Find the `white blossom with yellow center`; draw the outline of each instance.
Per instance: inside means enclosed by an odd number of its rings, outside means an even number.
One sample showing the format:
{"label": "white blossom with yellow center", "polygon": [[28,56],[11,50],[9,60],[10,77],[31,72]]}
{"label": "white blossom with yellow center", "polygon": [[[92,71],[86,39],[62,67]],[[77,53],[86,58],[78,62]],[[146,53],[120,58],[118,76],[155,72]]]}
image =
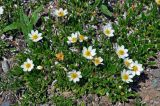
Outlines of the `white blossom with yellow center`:
{"label": "white blossom with yellow center", "polygon": [[135,77],[131,74],[133,73],[129,70],[126,71],[125,68],[121,73],[122,82],[123,81],[127,83],[133,82],[132,78]]}
{"label": "white blossom with yellow center", "polygon": [[103,33],[108,37],[113,37],[114,36],[113,32],[114,34],[114,31],[111,24],[110,23],[106,25],[103,27]]}
{"label": "white blossom with yellow center", "polygon": [[78,42],[77,41],[78,37],[78,33],[72,33],[71,36],[68,37],[68,41],[66,42],[69,44]]}
{"label": "white blossom with yellow center", "polygon": [[136,61],[132,63],[130,67],[130,68],[132,71],[133,75],[140,75],[143,70],[144,70],[141,63],[140,65],[138,62],[139,61]]}
{"label": "white blossom with yellow center", "polygon": [[34,42],[37,42],[42,39],[42,33],[38,33],[38,30],[34,31],[33,29],[29,35],[30,39]]}
{"label": "white blossom with yellow center", "polygon": [[88,39],[88,37],[81,34],[79,33],[81,32],[77,32],[79,38],[79,42],[82,42]]}
{"label": "white blossom with yellow center", "polygon": [[97,55],[96,54],[96,49],[92,49],[92,46],[87,47],[89,48],[83,47],[82,53],[85,58],[89,59],[93,59],[93,56]]}
{"label": "white blossom with yellow center", "polygon": [[125,49],[123,45],[122,46],[118,46],[116,49],[116,53],[118,56],[118,57],[123,59],[127,57],[128,57],[128,49]]}
{"label": "white blossom with yellow center", "polygon": [[128,69],[130,66],[133,62],[133,60],[128,58],[126,58],[125,57],[124,62],[125,65]]}
{"label": "white blossom with yellow center", "polygon": [[57,17],[63,17],[68,14],[68,13],[67,9],[63,10],[61,7],[60,9],[56,9],[54,13]]}
{"label": "white blossom with yellow center", "polygon": [[72,70],[73,71],[69,72],[68,73],[69,80],[74,82],[75,83],[80,81],[80,78],[82,78],[81,73],[80,71]]}
{"label": "white blossom with yellow center", "polygon": [[155,0],[155,2],[158,4],[156,5],[160,5],[160,0]]}
{"label": "white blossom with yellow center", "polygon": [[23,67],[23,71],[27,72],[25,71],[31,71],[34,67],[33,61],[29,59],[27,59],[26,62],[24,62],[21,66],[22,69]]}
{"label": "white blossom with yellow center", "polygon": [[93,63],[96,65],[94,66],[98,66],[99,64],[103,64],[102,61],[103,63],[103,59],[100,57],[96,57],[93,59]]}

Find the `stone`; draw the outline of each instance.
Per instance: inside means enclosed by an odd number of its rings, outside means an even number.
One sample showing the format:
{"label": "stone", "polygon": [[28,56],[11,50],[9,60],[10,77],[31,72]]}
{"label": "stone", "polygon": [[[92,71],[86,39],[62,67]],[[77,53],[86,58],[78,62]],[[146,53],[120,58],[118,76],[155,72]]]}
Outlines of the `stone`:
{"label": "stone", "polygon": [[160,69],[153,69],[155,70],[151,70],[151,73],[154,77],[159,78],[160,76]]}
{"label": "stone", "polygon": [[87,100],[90,104],[93,100],[93,95],[91,94],[90,93],[87,97]]}
{"label": "stone", "polygon": [[147,96],[144,98],[145,103],[146,101],[147,103],[150,99],[149,95],[145,95]]}
{"label": "stone", "polygon": [[0,97],[0,103],[1,105],[3,101],[3,97]]}
{"label": "stone", "polygon": [[7,73],[9,70],[9,64],[7,59],[5,57],[1,63],[3,72]]}
{"label": "stone", "polygon": [[67,98],[73,96],[73,93],[68,91],[69,92],[65,91],[67,92],[63,92],[62,95]]}
{"label": "stone", "polygon": [[5,102],[4,102],[0,105],[3,106],[10,106],[9,102],[7,101]]}

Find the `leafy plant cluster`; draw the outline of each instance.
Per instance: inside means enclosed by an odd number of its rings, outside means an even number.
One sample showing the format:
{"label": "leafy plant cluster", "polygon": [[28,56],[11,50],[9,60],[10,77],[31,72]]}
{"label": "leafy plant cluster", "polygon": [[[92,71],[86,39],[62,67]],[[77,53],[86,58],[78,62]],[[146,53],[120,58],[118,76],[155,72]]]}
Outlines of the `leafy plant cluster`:
{"label": "leafy plant cluster", "polygon": [[[108,94],[112,102],[123,101],[128,101],[128,98],[132,97],[133,98],[137,97],[136,89],[132,89],[133,83],[126,83],[121,80],[121,71],[126,68],[122,59],[119,59],[115,51],[114,45],[118,44],[123,45],[127,48],[130,56],[133,60],[138,60],[144,67],[153,65],[154,63],[147,60],[150,56],[155,56],[155,54],[160,48],[159,29],[160,25],[158,9],[156,3],[146,0],[139,2],[138,1],[126,0],[123,4],[120,2],[115,3],[115,5],[111,7],[109,3],[98,0],[93,1],[85,0],[69,0],[66,2],[59,0],[56,5],[57,9],[62,8],[68,10],[68,15],[64,17],[57,17],[53,16],[53,11],[51,8],[47,14],[43,15],[45,6],[39,4],[29,16],[25,11],[25,7],[19,5],[15,10],[14,16],[10,25],[6,25],[6,21],[2,22],[2,29],[1,33],[12,34],[14,35],[15,31],[21,32],[27,45],[27,46],[23,51],[19,52],[16,56],[17,65],[7,74],[8,80],[0,84],[2,85],[1,89],[17,91],[23,91],[21,94],[21,104],[24,105],[46,103],[50,101],[57,104],[61,104],[66,98],[62,94],[67,91],[72,92],[73,95],[63,104],[73,104],[74,100],[82,97],[83,95],[92,93],[100,95],[100,96]],[[83,47],[88,47],[92,46],[96,49],[97,55],[103,58],[103,65],[96,66],[82,56]],[[74,44],[67,44],[68,36],[77,31],[78,31],[89,38],[86,42],[78,42]],[[33,60],[35,67],[40,65],[44,68],[40,70],[35,68],[30,72],[24,72],[21,66],[26,60],[28,58]],[[82,77],[78,83],[71,82],[66,74],[74,69],[80,71],[81,71]],[[114,37],[108,39],[103,33],[102,26],[111,21],[114,31]],[[33,42],[30,40],[28,35],[32,30],[37,30],[42,33],[43,39],[38,42]],[[60,60],[55,55],[61,52],[64,54],[64,59]],[[136,76],[135,80],[138,79],[142,76]],[[48,92],[49,88],[51,88],[52,92]],[[50,98],[49,95],[53,95]]]}

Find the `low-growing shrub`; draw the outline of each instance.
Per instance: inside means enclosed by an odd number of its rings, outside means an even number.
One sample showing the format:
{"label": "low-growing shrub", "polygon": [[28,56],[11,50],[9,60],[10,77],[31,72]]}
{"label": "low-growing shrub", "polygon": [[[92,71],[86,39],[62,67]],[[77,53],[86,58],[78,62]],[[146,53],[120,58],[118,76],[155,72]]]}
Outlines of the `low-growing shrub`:
{"label": "low-growing shrub", "polygon": [[[158,7],[155,2],[146,0],[138,1],[127,0],[123,2],[119,1],[113,4],[109,2],[98,0],[93,1],[91,0],[71,0],[65,1],[59,0],[47,8],[47,1],[43,3],[32,4],[30,8],[23,8],[27,6],[23,6],[17,5],[17,8],[12,12],[11,22],[7,26],[5,19],[1,24],[3,34],[13,34],[18,32],[23,36],[26,46],[23,50],[18,53],[15,57],[17,64],[8,73],[8,82],[3,82],[3,85],[1,89],[17,91],[18,90],[22,91],[20,101],[22,105],[37,104],[46,103],[50,101],[58,105],[72,105],[73,101],[87,94],[108,95],[112,102],[122,101],[128,101],[128,98],[133,98],[137,97],[137,89],[133,87],[139,80],[142,74],[144,73],[146,66],[150,66],[155,63],[148,61],[149,57],[154,55],[160,49],[159,38],[159,29],[160,25]],[[63,94],[65,92],[70,92],[70,96],[66,99]],[[4,8],[4,12],[2,18],[7,16],[7,8]],[[7,7],[7,2],[3,2],[4,6]]]}

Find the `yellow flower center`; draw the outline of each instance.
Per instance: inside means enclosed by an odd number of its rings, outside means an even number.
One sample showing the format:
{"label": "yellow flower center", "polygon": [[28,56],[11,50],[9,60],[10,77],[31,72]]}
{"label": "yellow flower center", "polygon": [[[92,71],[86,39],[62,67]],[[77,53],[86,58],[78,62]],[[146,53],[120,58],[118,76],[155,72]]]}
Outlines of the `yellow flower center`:
{"label": "yellow flower center", "polygon": [[122,78],[125,80],[128,80],[129,78],[128,74],[124,74]]}
{"label": "yellow flower center", "polygon": [[131,67],[134,68],[132,70],[136,72],[137,70],[138,72],[138,67],[136,66]]}
{"label": "yellow flower center", "polygon": [[79,38],[82,42],[84,40],[84,36],[83,35],[79,35]]}
{"label": "yellow flower center", "polygon": [[64,12],[63,11],[59,11],[61,12],[58,12],[58,16],[60,17],[64,16]]}
{"label": "yellow flower center", "polygon": [[160,0],[155,0],[158,5],[160,5]]}
{"label": "yellow flower center", "polygon": [[96,64],[100,64],[100,60],[97,58],[95,58],[94,63]]}
{"label": "yellow flower center", "polygon": [[124,53],[124,50],[119,50],[118,53],[118,55],[124,55],[125,51]]}
{"label": "yellow flower center", "polygon": [[128,68],[130,66],[130,62],[126,60],[124,63]]}
{"label": "yellow flower center", "polygon": [[77,40],[77,38],[73,37],[71,41],[73,42],[71,43],[75,43]]}
{"label": "yellow flower center", "polygon": [[108,35],[112,32],[108,29],[106,29],[105,32],[106,35]]}
{"label": "yellow flower center", "polygon": [[72,79],[74,79],[78,77],[77,73],[72,73],[71,76]]}
{"label": "yellow flower center", "polygon": [[33,34],[32,37],[33,41],[34,40],[38,39],[38,35],[37,34]]}
{"label": "yellow flower center", "polygon": [[31,67],[31,64],[29,63],[28,62],[25,66],[27,69]]}
{"label": "yellow flower center", "polygon": [[85,53],[86,56],[91,56],[91,53],[88,49]]}

